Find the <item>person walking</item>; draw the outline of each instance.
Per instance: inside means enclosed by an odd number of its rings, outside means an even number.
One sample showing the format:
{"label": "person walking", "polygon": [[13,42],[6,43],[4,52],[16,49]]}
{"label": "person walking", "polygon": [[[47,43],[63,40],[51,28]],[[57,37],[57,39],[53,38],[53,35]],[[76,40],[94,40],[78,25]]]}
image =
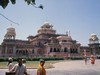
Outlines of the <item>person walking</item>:
{"label": "person walking", "polygon": [[13,60],[12,58],[8,58],[8,62],[7,67],[8,65],[8,71],[9,71],[13,68],[14,64],[13,63],[12,64]]}
{"label": "person walking", "polygon": [[95,59],[94,55],[90,55],[92,56],[90,58],[92,66],[94,63],[95,65]]}
{"label": "person walking", "polygon": [[39,68],[37,70],[37,75],[46,75],[46,71],[44,67],[45,61],[42,59],[40,59]]}
{"label": "person walking", "polygon": [[88,62],[87,56],[84,56],[85,64],[87,64],[87,60]]}
{"label": "person walking", "polygon": [[25,65],[23,63],[22,58],[19,58],[18,60],[18,64],[13,65],[15,66],[9,71],[11,72],[15,72],[15,75],[30,75],[28,74],[27,74],[27,70]]}

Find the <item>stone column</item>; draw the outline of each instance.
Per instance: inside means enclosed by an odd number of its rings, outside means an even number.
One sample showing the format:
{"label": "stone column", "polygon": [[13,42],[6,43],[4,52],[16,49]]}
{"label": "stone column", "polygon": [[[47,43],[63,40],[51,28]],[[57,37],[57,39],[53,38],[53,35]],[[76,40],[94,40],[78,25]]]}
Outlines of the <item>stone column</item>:
{"label": "stone column", "polygon": [[[34,55],[37,55],[38,54],[37,49],[38,48],[34,48]],[[33,54],[32,53],[32,55],[33,55]]]}
{"label": "stone column", "polygon": [[50,47],[47,47],[46,50],[47,50],[46,54],[49,55],[50,51]]}
{"label": "stone column", "polygon": [[68,48],[68,53],[70,53],[70,48]]}
{"label": "stone column", "polygon": [[7,54],[7,49],[8,49],[6,45],[5,52],[5,54],[4,54],[6,58]]}
{"label": "stone column", "polygon": [[13,49],[13,54],[11,55],[16,56],[16,46],[14,46]]}
{"label": "stone column", "polygon": [[78,53],[80,53],[80,47],[78,47]]}

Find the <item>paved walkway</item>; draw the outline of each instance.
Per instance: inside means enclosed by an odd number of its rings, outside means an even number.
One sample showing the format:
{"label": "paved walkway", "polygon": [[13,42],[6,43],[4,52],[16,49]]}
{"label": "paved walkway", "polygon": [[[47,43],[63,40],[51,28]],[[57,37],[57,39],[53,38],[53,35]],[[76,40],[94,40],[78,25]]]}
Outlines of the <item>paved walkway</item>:
{"label": "paved walkway", "polygon": [[[85,62],[83,60],[79,60],[75,61],[77,60],[71,61],[72,60],[67,60],[65,61],[53,64],[55,67],[55,68],[50,69],[46,69],[47,73],[47,75],[100,75],[100,60],[96,60],[96,63],[93,65],[89,64],[91,63],[89,61],[86,65]],[[28,69],[28,73],[30,73],[32,75],[36,75],[36,69]],[[6,69],[0,69],[0,75],[5,75],[5,72],[8,70]]]}
{"label": "paved walkway", "polygon": [[85,60],[75,60],[71,61],[73,60],[66,61],[68,60],[61,62],[53,64],[53,65],[56,67],[52,69],[55,70],[74,70],[87,69],[91,69],[89,68],[93,69],[91,68],[98,69],[100,66],[100,60],[96,60],[95,64],[93,66],[90,62],[90,60],[86,65],[84,61]]}

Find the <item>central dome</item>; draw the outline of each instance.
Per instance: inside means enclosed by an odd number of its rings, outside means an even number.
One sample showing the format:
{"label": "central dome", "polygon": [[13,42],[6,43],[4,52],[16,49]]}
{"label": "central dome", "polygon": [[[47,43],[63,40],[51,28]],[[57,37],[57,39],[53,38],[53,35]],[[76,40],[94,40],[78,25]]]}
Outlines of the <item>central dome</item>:
{"label": "central dome", "polygon": [[44,22],[44,24],[40,27],[43,28],[51,28],[54,27],[47,22]]}
{"label": "central dome", "polygon": [[40,34],[43,34],[41,33],[46,34],[55,34],[56,32],[56,30],[54,30],[52,25],[47,22],[44,22],[44,23],[39,29],[37,32]]}

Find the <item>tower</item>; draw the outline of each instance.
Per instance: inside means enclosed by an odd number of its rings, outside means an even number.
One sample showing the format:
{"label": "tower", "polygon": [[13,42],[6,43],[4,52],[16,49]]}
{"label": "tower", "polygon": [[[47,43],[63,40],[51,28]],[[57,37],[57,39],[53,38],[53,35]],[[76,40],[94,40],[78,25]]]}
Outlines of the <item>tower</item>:
{"label": "tower", "polygon": [[16,35],[15,28],[14,29],[12,25],[9,25],[7,28],[7,30],[5,34],[4,39],[2,43],[2,52],[3,56],[15,56],[16,48],[15,43],[16,45],[15,38]]}
{"label": "tower", "polygon": [[4,37],[4,39],[15,39],[16,35],[15,28],[14,29],[12,25],[11,25],[9,26],[8,27],[6,33]]}
{"label": "tower", "polygon": [[89,44],[99,43],[99,40],[96,34],[92,33],[89,39]]}
{"label": "tower", "polygon": [[89,44],[88,44],[91,50],[91,53],[94,55],[100,55],[100,46],[99,39],[96,34],[92,33],[90,36],[89,40]]}

